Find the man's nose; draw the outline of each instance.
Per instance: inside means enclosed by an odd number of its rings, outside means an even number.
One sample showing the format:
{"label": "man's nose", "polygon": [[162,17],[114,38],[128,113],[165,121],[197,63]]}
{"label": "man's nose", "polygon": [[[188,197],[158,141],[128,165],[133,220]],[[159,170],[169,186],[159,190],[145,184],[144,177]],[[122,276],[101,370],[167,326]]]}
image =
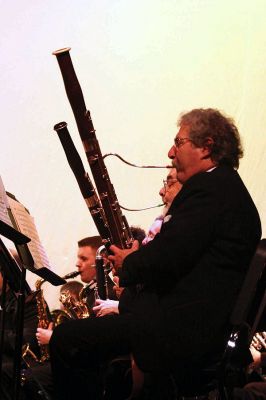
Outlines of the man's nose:
{"label": "man's nose", "polygon": [[165,194],[165,187],[164,186],[160,189],[159,194],[162,198]]}
{"label": "man's nose", "polygon": [[168,156],[170,159],[174,159],[175,157],[176,150],[176,146],[174,145],[173,145],[168,152]]}

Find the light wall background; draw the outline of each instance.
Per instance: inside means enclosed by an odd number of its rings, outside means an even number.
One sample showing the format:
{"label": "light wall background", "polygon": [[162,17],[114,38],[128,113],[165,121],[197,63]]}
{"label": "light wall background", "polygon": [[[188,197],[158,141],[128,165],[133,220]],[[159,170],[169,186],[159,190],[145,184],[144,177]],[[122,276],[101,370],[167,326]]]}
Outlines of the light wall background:
{"label": "light wall background", "polygon": [[[54,50],[68,46],[72,48],[71,57],[96,129],[102,152],[116,152],[130,161],[139,164],[167,164],[167,152],[176,133],[176,121],[180,112],[197,107],[217,107],[234,118],[242,136],[245,152],[239,171],[255,201],[261,217],[264,237],[266,233],[266,138],[265,134],[266,116],[265,102],[266,98],[266,0],[135,0],[45,0],[2,0],[0,18],[1,33],[0,38],[1,147],[0,172],[6,189],[15,195],[29,210],[35,219],[39,234],[54,271],[60,275],[75,270],[76,243],[81,238],[97,233],[72,172],[69,167],[53,126],[60,121],[67,121],[69,130],[87,170],[89,169],[66,94],[56,58],[51,54]],[[144,207],[160,203],[158,192],[167,170],[141,170],[128,167],[116,159],[107,158],[106,164],[120,204],[133,208]],[[124,212],[129,222],[147,229],[159,210],[154,209],[146,212]],[[50,307],[58,307],[58,289],[46,283],[43,288]],[[28,272],[28,279],[32,286],[37,277]]]}

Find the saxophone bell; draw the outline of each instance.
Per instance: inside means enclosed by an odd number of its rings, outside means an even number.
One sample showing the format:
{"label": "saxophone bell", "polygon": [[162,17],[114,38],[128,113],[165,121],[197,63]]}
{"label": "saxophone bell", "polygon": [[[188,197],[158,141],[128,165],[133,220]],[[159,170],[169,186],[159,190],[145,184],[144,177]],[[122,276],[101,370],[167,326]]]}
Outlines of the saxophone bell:
{"label": "saxophone bell", "polygon": [[56,309],[51,311],[51,317],[53,321],[54,327],[56,327],[61,324],[70,320],[71,318],[71,316],[65,311],[60,309]]}
{"label": "saxophone bell", "polygon": [[83,293],[83,288],[79,291],[78,296],[73,293],[69,290],[64,290],[66,291],[61,292],[60,297],[59,299],[62,304],[64,308],[63,312],[62,317],[66,317],[66,316],[70,319],[82,319],[87,318],[91,315],[90,314],[88,307],[86,303],[86,299],[84,300],[81,296],[82,291]]}

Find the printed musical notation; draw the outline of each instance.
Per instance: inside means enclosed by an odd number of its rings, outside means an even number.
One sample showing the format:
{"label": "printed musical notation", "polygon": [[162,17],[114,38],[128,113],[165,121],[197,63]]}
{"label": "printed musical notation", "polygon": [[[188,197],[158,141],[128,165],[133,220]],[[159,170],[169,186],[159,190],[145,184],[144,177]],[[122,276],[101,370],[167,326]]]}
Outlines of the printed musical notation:
{"label": "printed musical notation", "polygon": [[9,204],[6,192],[4,186],[1,176],[0,177],[0,220],[1,220],[5,223],[13,227],[9,214],[8,210],[9,206]]}
{"label": "printed musical notation", "polygon": [[30,238],[31,240],[27,245],[32,257],[34,261],[34,268],[38,269],[44,267],[51,269],[51,266],[44,248],[40,240],[35,223],[33,218],[23,204],[18,201],[14,196],[6,192],[3,182],[0,175],[0,220],[13,227],[18,231]]}
{"label": "printed musical notation", "polygon": [[33,258],[35,268],[39,268],[44,267],[51,268],[49,261],[43,246],[41,243],[36,227],[35,223],[33,218],[22,204],[16,200],[15,200],[8,196],[9,205],[16,224],[21,233],[29,237],[32,240],[28,243],[28,247]]}

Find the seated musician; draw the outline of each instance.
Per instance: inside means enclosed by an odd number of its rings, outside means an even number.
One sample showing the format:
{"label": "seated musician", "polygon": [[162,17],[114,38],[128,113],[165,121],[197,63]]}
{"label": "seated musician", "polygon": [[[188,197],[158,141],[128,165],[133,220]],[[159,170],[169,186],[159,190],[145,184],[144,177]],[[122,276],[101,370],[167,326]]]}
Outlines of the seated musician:
{"label": "seated musician", "polygon": [[164,206],[163,210],[160,216],[158,216],[149,228],[147,236],[143,239],[143,244],[147,244],[151,240],[153,239],[158,232],[160,232],[164,217],[165,217],[170,206],[173,200],[177,194],[181,189],[182,185],[178,180],[176,170],[175,168],[171,168],[167,176],[166,180],[163,181],[164,184],[162,188],[160,189],[159,194],[161,196]]}
{"label": "seated musician", "polygon": [[115,246],[110,246],[113,255],[109,257],[117,271],[122,286],[141,285],[141,290],[137,293],[131,313],[107,316],[73,321],[55,328],[50,342],[51,360],[56,392],[58,400],[80,397],[96,400],[102,399],[103,395],[100,371],[103,364],[117,355],[133,353],[135,361],[141,370],[160,374],[171,374],[176,379],[181,378],[186,365],[201,366],[213,361],[212,357],[224,348],[229,327],[229,317],[250,262],[261,236],[260,218],[253,202],[237,171],[242,151],[238,130],[232,120],[215,109],[196,109],[181,116],[178,124],[180,128],[168,153],[177,172],[177,178],[184,185],[175,198],[165,218],[160,233],[150,242],[138,250],[138,243],[134,243],[131,249],[122,250]]}
{"label": "seated musician", "polygon": [[[90,315],[94,315],[93,308],[95,304],[95,296],[97,296],[96,289],[96,276],[95,261],[96,253],[102,244],[101,236],[93,236],[82,239],[78,241],[78,245],[76,265],[80,274],[81,281],[87,284],[85,288],[78,282],[74,281],[74,284],[81,288],[80,284],[84,290],[83,291],[83,295],[86,300]],[[44,344],[49,343],[53,328],[51,324],[48,329],[37,328],[36,336],[39,343]],[[108,284],[108,296],[111,302],[117,298],[113,290],[114,283],[108,275],[107,286]],[[72,292],[76,298],[77,296],[76,290],[73,291],[73,283],[68,282],[60,288],[60,294],[71,285],[71,294]]]}
{"label": "seated musician", "polygon": [[[105,374],[105,399],[119,398],[123,394],[132,392],[130,394],[136,396],[142,391],[147,397],[148,395],[150,383],[150,378],[146,376],[144,384],[144,376],[138,368],[131,355],[131,362],[127,362],[125,358],[114,360],[111,363]],[[132,236],[139,241],[139,246],[147,244],[150,241],[159,233],[165,216],[174,198],[181,188],[181,185],[177,179],[176,174],[176,169],[172,167],[163,183],[163,187],[160,189],[159,194],[161,196],[164,206],[162,213],[155,220],[148,230],[148,234],[141,240],[142,235],[137,235],[136,227],[131,227]],[[119,313],[119,308],[121,308],[121,312],[128,310],[136,294],[136,288],[126,288],[119,287],[119,277],[115,275],[114,279],[117,283],[114,289],[120,300],[121,293],[122,297],[120,303],[113,300],[106,300],[96,299],[96,305],[93,309],[97,316],[101,317],[108,314]],[[129,372],[131,370],[133,376],[129,377]],[[133,379],[133,387],[132,384],[132,377]],[[117,383],[119,379],[121,380]]]}
{"label": "seated musician", "polygon": [[[88,309],[84,303],[79,309],[75,308],[75,302],[79,302],[79,295],[84,286],[81,282],[75,281],[69,281],[60,287],[60,299],[61,295],[66,296],[72,301],[67,303],[65,307],[62,302],[59,310],[55,310],[51,312],[53,322],[50,323],[48,329],[38,328],[37,329],[36,337],[39,345],[47,345],[49,342],[53,331],[53,327],[66,322],[75,317],[75,316],[78,311],[78,317],[83,317],[79,314],[82,312],[86,313],[87,317]],[[29,371],[25,370],[25,381],[23,387],[23,392],[27,399],[38,400],[42,398],[49,400],[54,398],[53,389],[53,385],[50,362],[48,359],[44,364],[36,364],[32,365]],[[73,306],[73,309],[70,307]]]}
{"label": "seated musician", "polygon": [[[163,219],[167,212],[173,200],[182,187],[177,179],[176,172],[176,168],[171,168],[167,176],[166,180],[163,181],[163,187],[160,189],[159,194],[161,196],[164,206],[163,210],[160,216],[156,218],[154,222],[153,222],[143,240],[141,240],[144,231],[139,228],[131,227],[131,231],[134,239],[139,241],[139,246],[144,245],[154,238],[157,233],[159,233],[163,222]],[[119,313],[118,303],[114,300],[106,300],[96,299],[96,305],[93,309],[97,316],[101,316],[106,315],[112,313]],[[120,277],[116,276],[112,279],[116,282],[116,286],[114,286],[114,290],[118,298],[119,298],[124,288],[119,287],[119,278]]]}
{"label": "seated musician", "polygon": [[[80,299],[84,286],[80,281],[71,280],[60,287],[60,310],[55,310],[51,312],[53,320],[47,329],[37,327],[36,337],[39,345],[47,345],[49,342],[53,331],[53,327],[66,322],[73,318],[86,318],[89,314],[87,304]],[[36,364],[32,365],[29,371],[25,371],[25,382],[23,386],[23,392],[26,396],[27,399],[32,399],[36,400],[41,398],[38,393],[42,392],[42,396],[49,400],[50,399],[54,398],[52,377],[50,363],[51,362],[47,361],[43,364]]]}
{"label": "seated musician", "polygon": [[[82,289],[84,300],[85,300],[90,314],[93,315],[93,306],[95,305],[96,287],[96,281],[95,258],[97,250],[102,244],[101,238],[98,236],[84,238],[78,242],[78,247],[76,265],[80,274],[81,280],[88,285],[85,288],[80,282],[76,281],[68,282],[61,287],[60,292],[60,296],[67,291],[69,295],[77,300]],[[53,387],[50,366],[49,362],[45,367],[41,366],[35,366],[27,378],[27,382],[24,389],[27,393],[27,395],[33,395],[36,391],[36,386],[34,380],[38,381],[46,392],[48,396],[53,397]],[[37,327],[36,336],[39,345],[44,345],[48,344],[53,333],[54,323],[51,323],[47,329]],[[108,282],[108,293],[113,299],[117,297],[112,290],[114,284],[109,277]],[[63,314],[56,313],[58,320],[62,320]],[[71,314],[73,310],[66,310]]]}

